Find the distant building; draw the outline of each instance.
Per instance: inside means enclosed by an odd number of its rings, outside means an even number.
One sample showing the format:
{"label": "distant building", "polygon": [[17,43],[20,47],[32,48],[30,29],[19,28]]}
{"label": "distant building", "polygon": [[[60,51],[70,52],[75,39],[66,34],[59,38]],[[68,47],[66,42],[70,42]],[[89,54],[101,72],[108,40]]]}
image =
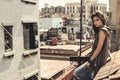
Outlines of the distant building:
{"label": "distant building", "polygon": [[47,17],[45,18],[56,17],[63,17],[65,12],[65,8],[61,6],[53,7],[54,6],[48,7],[48,4],[45,4],[45,8],[41,8],[40,16],[43,18]]}
{"label": "distant building", "polygon": [[66,3],[65,6],[65,14],[69,14],[68,15],[67,17],[71,19],[76,18],[78,19],[80,14],[79,15],[80,11],[80,3],[76,3],[78,2],[74,3]]}
{"label": "distant building", "polygon": [[[62,23],[63,19],[61,18],[41,18],[40,20],[41,28],[39,29],[44,29],[57,28],[63,27]],[[46,22],[47,22],[47,23],[46,24]]]}
{"label": "distant building", "polygon": [[91,4],[91,11],[90,9],[91,13],[92,13],[96,11],[97,10],[99,10],[106,14],[107,10],[107,5],[102,3],[98,3],[96,4]]}
{"label": "distant building", "polygon": [[[94,11],[99,10],[105,13],[106,13],[106,11],[107,7],[106,9],[107,5],[106,4],[98,3],[97,4],[97,0],[91,1],[87,1],[87,0],[83,2],[83,6],[82,10],[83,14],[83,21],[88,21],[88,20],[90,17],[91,13],[96,12]],[[79,20],[80,12],[81,8],[80,10],[80,3],[66,3],[65,6],[65,13],[68,14],[69,14],[69,18],[75,19]]]}
{"label": "distant building", "polygon": [[97,3],[99,1],[97,0],[84,0],[84,3]]}
{"label": "distant building", "polygon": [[[44,8],[41,8],[40,16],[43,18],[48,17],[46,18],[53,17],[62,17],[60,18],[66,17],[70,19],[79,20],[80,14],[80,3],[76,2],[74,3],[66,3],[64,7],[60,6],[54,7],[53,6],[49,7],[48,4],[47,5],[46,3]],[[92,1],[88,0],[84,0],[83,3],[83,9],[82,7],[83,11],[83,21],[88,21],[88,20],[90,17],[91,13],[92,13],[97,10],[101,10],[102,12],[106,13],[107,5],[102,3],[98,3],[97,4],[98,0],[90,0]]]}
{"label": "distant building", "polygon": [[39,21],[38,17],[39,17],[38,5],[39,0],[3,0],[1,1],[0,2],[0,80],[40,80],[40,52],[38,47],[39,43],[38,30],[39,25],[38,23]]}

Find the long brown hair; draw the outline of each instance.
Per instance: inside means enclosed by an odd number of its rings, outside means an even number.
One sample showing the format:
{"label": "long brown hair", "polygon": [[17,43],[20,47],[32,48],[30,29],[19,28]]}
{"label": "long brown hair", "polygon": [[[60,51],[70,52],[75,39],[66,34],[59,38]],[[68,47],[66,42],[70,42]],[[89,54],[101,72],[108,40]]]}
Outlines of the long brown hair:
{"label": "long brown hair", "polygon": [[106,22],[106,19],[104,15],[101,11],[97,11],[95,12],[91,15],[92,22],[92,26],[95,33],[95,34],[99,32],[99,28],[97,26],[96,28],[93,22],[93,18],[96,17],[98,17],[102,22],[104,26]]}

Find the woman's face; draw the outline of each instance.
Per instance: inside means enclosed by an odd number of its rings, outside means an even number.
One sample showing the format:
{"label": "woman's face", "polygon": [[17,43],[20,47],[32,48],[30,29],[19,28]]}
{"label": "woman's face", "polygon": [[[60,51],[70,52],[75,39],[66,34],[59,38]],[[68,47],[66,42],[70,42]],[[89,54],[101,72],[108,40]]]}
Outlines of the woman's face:
{"label": "woman's face", "polygon": [[103,25],[102,21],[101,20],[101,19],[96,16],[94,17],[93,18],[93,24],[97,27],[102,27]]}

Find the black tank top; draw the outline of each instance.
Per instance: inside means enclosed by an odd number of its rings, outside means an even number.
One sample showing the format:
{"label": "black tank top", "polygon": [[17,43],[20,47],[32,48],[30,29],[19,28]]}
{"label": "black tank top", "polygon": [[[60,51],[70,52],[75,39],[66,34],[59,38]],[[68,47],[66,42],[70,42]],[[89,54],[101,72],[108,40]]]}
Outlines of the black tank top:
{"label": "black tank top", "polygon": [[[104,31],[105,35],[105,39],[101,50],[98,55],[94,60],[91,65],[95,67],[93,69],[94,71],[95,76],[100,68],[101,67],[106,63],[107,59],[109,56],[109,41],[108,40],[109,32],[107,28],[107,26],[103,26],[105,27],[99,29],[100,32],[100,30]],[[99,31],[97,35],[96,33],[94,44],[93,42],[92,52],[91,50],[91,56],[93,54],[97,47],[98,42],[99,38]]]}

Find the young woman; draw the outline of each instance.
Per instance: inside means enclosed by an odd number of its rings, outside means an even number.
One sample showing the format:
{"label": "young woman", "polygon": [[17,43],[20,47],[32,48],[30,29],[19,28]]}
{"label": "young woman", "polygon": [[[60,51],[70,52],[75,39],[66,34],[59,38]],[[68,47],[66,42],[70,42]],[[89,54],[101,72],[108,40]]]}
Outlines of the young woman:
{"label": "young woman", "polygon": [[77,68],[75,69],[74,73],[73,73],[75,77],[79,80],[93,80],[98,71],[101,67],[102,66],[106,63],[107,59],[109,56],[109,38],[110,34],[108,28],[105,24],[106,20],[102,12],[98,11],[94,13],[91,15],[91,16],[93,27],[94,32],[95,34],[95,38],[94,43],[92,49],[92,51],[90,53],[90,59],[86,62]]}

